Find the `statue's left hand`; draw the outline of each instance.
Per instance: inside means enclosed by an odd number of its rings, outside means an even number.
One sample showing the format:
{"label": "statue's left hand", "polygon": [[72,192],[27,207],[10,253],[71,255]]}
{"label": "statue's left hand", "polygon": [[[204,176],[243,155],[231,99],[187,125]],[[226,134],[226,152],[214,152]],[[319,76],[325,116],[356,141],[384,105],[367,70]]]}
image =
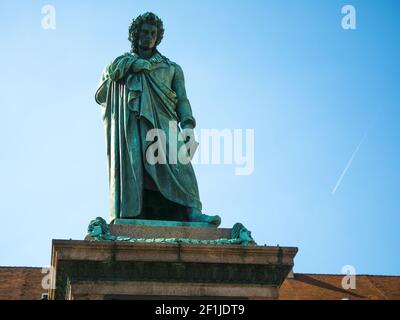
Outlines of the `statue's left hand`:
{"label": "statue's left hand", "polygon": [[133,72],[139,72],[145,70],[149,71],[151,68],[151,64],[149,61],[142,59],[139,58],[133,63],[132,68]]}

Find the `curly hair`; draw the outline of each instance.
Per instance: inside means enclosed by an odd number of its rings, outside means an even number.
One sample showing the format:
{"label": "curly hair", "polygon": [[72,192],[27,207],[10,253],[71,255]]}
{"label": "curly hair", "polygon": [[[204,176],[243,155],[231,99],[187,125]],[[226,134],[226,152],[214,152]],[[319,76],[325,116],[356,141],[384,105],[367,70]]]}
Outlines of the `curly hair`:
{"label": "curly hair", "polygon": [[164,34],[164,29],[162,20],[158,16],[151,12],[147,12],[139,16],[135,19],[134,18],[129,28],[129,38],[128,38],[131,43],[131,50],[133,53],[137,53],[138,49],[139,34],[142,23],[147,23],[153,25],[157,27],[157,35],[156,48],[160,43],[163,38]]}
{"label": "curly hair", "polygon": [[239,223],[235,223],[235,224],[232,229],[231,232],[231,238],[234,239],[240,238],[240,231],[244,228],[245,228],[243,224]]}

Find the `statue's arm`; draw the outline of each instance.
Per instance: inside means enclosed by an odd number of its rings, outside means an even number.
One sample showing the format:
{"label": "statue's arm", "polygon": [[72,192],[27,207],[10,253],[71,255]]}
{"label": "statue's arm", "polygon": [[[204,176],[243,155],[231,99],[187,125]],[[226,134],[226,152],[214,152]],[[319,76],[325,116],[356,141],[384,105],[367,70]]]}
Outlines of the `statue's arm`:
{"label": "statue's arm", "polygon": [[174,90],[177,95],[178,100],[176,110],[179,121],[182,129],[189,128],[194,128],[196,125],[196,121],[192,114],[191,106],[186,94],[185,83],[183,71],[181,67],[176,64],[175,67],[175,72],[173,81],[172,85],[172,89]]}
{"label": "statue's arm", "polygon": [[107,73],[111,81],[118,81],[122,80],[131,72],[133,68],[132,67],[138,58],[128,53],[125,54],[117,58],[110,64],[108,68]]}
{"label": "statue's arm", "polygon": [[110,79],[108,72],[109,68],[109,64],[103,71],[98,87],[95,94],[95,101],[100,105],[105,106],[107,97],[107,92],[109,87]]}
{"label": "statue's arm", "polygon": [[104,69],[98,88],[95,95],[95,99],[98,104],[103,105],[106,103],[107,92],[111,81],[121,81],[126,78],[128,74],[136,70],[135,67],[137,61],[137,57],[127,53],[118,57]]}

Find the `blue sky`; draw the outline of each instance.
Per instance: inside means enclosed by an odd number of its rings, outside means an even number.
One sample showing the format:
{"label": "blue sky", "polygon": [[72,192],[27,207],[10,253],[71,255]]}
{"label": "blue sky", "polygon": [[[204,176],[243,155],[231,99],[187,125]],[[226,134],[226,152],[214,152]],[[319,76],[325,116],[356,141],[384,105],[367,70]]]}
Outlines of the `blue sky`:
{"label": "blue sky", "polygon": [[[114,58],[130,49],[126,32],[132,18],[146,11],[153,11],[163,19],[167,33],[158,50],[183,67],[187,91],[199,128],[255,129],[255,172],[249,176],[235,176],[233,165],[195,165],[204,213],[222,215],[222,227],[230,227],[239,220],[248,227],[259,244],[300,247],[295,262],[295,273],[340,273],[343,266],[352,264],[358,274],[400,275],[399,235],[400,145],[400,89],[399,2],[394,0],[330,1],[305,0],[243,1],[77,1],[1,1],[0,5],[0,65],[2,73],[0,103],[2,111],[0,165],[1,232],[0,265],[46,266],[50,261],[51,239],[83,239],[89,221],[97,216],[108,217],[108,186],[105,142],[99,107],[93,99],[102,68]],[[357,30],[344,30],[341,26],[341,7],[347,4],[353,4],[357,11]],[[42,5],[55,5],[57,30],[42,30]],[[334,195],[332,191],[358,145],[358,150]]]}

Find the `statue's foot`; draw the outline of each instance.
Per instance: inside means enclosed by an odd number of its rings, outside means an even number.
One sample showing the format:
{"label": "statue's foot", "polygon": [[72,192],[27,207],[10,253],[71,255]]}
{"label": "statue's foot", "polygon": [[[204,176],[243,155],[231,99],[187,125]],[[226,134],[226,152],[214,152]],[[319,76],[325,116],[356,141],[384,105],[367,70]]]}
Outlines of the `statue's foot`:
{"label": "statue's foot", "polygon": [[189,213],[189,221],[192,222],[202,222],[206,223],[211,224],[217,227],[221,224],[221,219],[219,215],[212,216],[204,214],[196,210],[191,210],[193,211]]}

